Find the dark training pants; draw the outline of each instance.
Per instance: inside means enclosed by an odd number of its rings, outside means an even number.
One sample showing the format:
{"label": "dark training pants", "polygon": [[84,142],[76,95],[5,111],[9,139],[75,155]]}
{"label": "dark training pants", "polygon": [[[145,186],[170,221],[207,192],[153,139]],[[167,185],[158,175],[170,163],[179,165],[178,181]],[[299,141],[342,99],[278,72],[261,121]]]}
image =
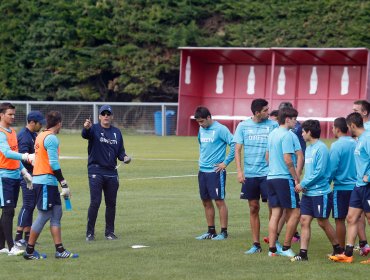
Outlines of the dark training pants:
{"label": "dark training pants", "polygon": [[116,208],[116,204],[117,194],[119,186],[118,176],[106,176],[93,174],[89,174],[90,200],[90,205],[88,211],[88,218],[86,235],[90,234],[94,235],[95,231],[95,225],[98,213],[102,198],[102,192],[104,192],[104,196],[106,207],[105,218],[106,224],[105,229],[105,233],[106,237],[109,233],[114,233],[114,227]]}

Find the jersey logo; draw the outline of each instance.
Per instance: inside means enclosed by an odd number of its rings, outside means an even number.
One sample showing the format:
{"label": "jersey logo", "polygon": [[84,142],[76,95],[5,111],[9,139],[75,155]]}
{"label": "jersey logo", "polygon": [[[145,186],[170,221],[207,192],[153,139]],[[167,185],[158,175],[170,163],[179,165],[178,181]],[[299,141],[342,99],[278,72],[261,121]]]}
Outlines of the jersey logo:
{"label": "jersey logo", "polygon": [[101,136],[104,136],[104,133],[101,133]]}

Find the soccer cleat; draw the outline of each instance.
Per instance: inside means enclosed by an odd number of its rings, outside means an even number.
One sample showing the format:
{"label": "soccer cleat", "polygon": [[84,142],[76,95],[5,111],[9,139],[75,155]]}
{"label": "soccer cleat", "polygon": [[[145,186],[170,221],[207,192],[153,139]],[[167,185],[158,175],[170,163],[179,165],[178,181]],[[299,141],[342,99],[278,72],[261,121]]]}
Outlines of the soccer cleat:
{"label": "soccer cleat", "polygon": [[286,257],[290,257],[291,258],[296,256],[294,252],[293,253],[292,249],[289,249],[284,251],[282,250],[278,250],[277,253],[278,255]]}
{"label": "soccer cleat", "polygon": [[20,248],[26,248],[27,244],[27,243],[24,239],[20,239],[20,240],[14,242],[16,246],[18,246]]}
{"label": "soccer cleat", "polygon": [[62,253],[58,252],[55,253],[55,258],[60,259],[73,258],[77,258],[80,256],[77,254],[75,254],[66,250],[65,249]]}
{"label": "soccer cleat", "polygon": [[0,254],[9,254],[9,250],[6,248],[4,248],[0,250]]}
{"label": "soccer cleat", "polygon": [[270,257],[275,257],[280,256],[276,253],[274,253],[270,251],[268,253],[269,258]]}
{"label": "soccer cleat", "polygon": [[352,263],[353,261],[353,256],[349,257],[344,254],[338,254],[334,256],[330,256],[329,259],[335,262],[344,263]]}
{"label": "soccer cleat", "polygon": [[201,235],[196,237],[195,239],[200,240],[212,239],[213,238],[217,236],[217,234],[213,233],[207,233],[209,232],[205,233]]}
{"label": "soccer cleat", "polygon": [[224,240],[228,238],[228,234],[223,232],[219,234],[214,237],[211,238],[211,240]]}
{"label": "soccer cleat", "polygon": [[308,261],[308,257],[303,257],[299,255],[295,255],[294,257],[290,259],[291,262],[295,262]]}
{"label": "soccer cleat", "polygon": [[45,259],[47,258],[46,254],[41,254],[36,251],[35,251],[31,254],[27,254],[27,252],[25,252],[23,256],[24,258],[24,259],[28,260],[32,260]]}
{"label": "soccer cleat", "polygon": [[276,245],[275,245],[277,249],[277,251],[282,251],[282,246],[278,240],[276,240]]}
{"label": "soccer cleat", "polygon": [[367,243],[364,247],[360,248],[359,253],[361,256],[367,256],[370,252],[370,247]]}
{"label": "soccer cleat", "polygon": [[370,259],[363,261],[359,262],[362,264],[370,264]]}
{"label": "soccer cleat", "polygon": [[95,240],[95,236],[92,234],[88,234],[86,237],[86,241],[90,242],[88,241],[94,241]]}
{"label": "soccer cleat", "polygon": [[246,255],[260,253],[262,252],[262,248],[260,247],[256,247],[258,246],[253,245],[250,249],[244,252],[244,254],[248,254]]}
{"label": "soccer cleat", "polygon": [[119,238],[112,232],[112,233],[107,234],[105,237],[107,240],[115,240]]}
{"label": "soccer cleat", "polygon": [[266,244],[269,244],[269,237],[264,237],[263,240]]}
{"label": "soccer cleat", "polygon": [[21,255],[25,252],[24,250],[17,247],[18,246],[13,246],[9,252],[8,255],[11,256],[17,256]]}

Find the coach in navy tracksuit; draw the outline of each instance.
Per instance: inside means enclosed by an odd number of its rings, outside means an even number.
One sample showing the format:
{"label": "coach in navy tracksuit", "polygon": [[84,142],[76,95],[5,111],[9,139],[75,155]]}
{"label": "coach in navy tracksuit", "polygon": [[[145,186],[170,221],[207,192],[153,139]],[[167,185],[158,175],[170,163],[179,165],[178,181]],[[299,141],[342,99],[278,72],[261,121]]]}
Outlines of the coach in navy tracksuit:
{"label": "coach in navy tracksuit", "polygon": [[93,241],[95,238],[95,225],[102,197],[102,192],[104,192],[106,206],[105,219],[106,220],[105,235],[106,239],[111,240],[118,239],[114,232],[114,226],[116,207],[116,201],[119,184],[118,176],[116,167],[117,165],[117,159],[125,163],[129,163],[131,159],[125,152],[123,138],[119,129],[111,125],[113,118],[113,114],[111,106],[107,105],[103,105],[99,111],[99,123],[93,124],[90,119],[86,119],[82,133],[82,137],[88,140],[88,174],[90,190],[90,205],[88,211],[88,219],[86,235],[86,241]]}
{"label": "coach in navy tracksuit", "polygon": [[[17,227],[17,231],[14,239],[15,243],[18,247],[25,246],[28,241],[30,233],[30,230],[32,223],[33,214],[36,203],[36,195],[33,189],[28,189],[25,180],[22,180],[20,184],[22,189],[23,199],[23,205],[19,213]],[[18,148],[19,153],[25,153],[34,154],[35,152],[34,146],[37,134],[45,123],[45,119],[43,115],[40,111],[31,111],[27,116],[27,125],[17,133]],[[31,175],[33,171],[33,167],[30,163],[24,162],[23,165]],[[21,238],[24,232],[24,239]]]}

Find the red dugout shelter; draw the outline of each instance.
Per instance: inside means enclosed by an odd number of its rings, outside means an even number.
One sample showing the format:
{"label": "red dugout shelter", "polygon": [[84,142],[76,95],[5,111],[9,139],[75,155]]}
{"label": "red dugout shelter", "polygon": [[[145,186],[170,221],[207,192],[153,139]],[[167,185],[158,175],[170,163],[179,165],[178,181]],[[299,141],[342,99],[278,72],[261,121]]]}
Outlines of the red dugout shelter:
{"label": "red dugout shelter", "polygon": [[369,68],[370,60],[369,50],[365,48],[220,48],[202,48],[185,47],[180,48],[181,54],[179,90],[179,100],[177,126],[177,136],[196,135],[199,125],[191,118],[197,106],[203,105],[209,108],[214,118],[229,127],[232,132],[239,121],[252,114],[249,107],[254,98],[263,98],[268,100],[271,110],[276,109],[281,101],[290,101],[299,112],[299,120],[310,118],[321,120],[323,131],[322,137],[330,137],[331,123],[335,117],[345,116],[351,112],[353,101],[360,99],[370,99],[370,72]]}

